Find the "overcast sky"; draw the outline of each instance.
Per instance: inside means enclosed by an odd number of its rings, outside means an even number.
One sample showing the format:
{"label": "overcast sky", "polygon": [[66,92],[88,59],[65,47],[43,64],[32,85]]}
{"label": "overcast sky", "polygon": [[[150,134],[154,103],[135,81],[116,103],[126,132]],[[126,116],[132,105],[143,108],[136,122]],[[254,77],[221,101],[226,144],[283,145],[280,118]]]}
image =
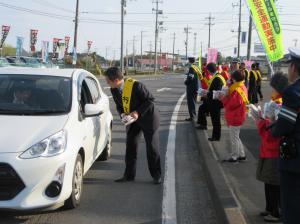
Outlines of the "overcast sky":
{"label": "overcast sky", "polygon": [[[160,33],[162,52],[172,52],[173,40],[173,34],[176,33],[175,52],[185,54],[184,39],[185,41],[184,27],[190,26],[188,54],[193,56],[194,50],[194,32],[197,36],[196,47],[198,52],[202,41],[204,54],[207,50],[208,34],[207,18],[210,12],[214,18],[211,34],[211,47],[219,49],[225,55],[233,55],[233,49],[237,46],[238,8],[232,6],[238,4],[239,0],[165,0],[158,5],[164,14],[158,19],[164,22],[164,31]],[[76,0],[0,0],[0,25],[10,25],[11,29],[6,42],[14,46],[16,45],[16,36],[24,36],[24,49],[29,49],[29,29],[39,29],[37,49],[40,49],[42,39],[51,41],[55,37],[62,39],[66,36],[71,36],[70,46],[73,46],[74,24],[73,19],[75,11]],[[120,52],[120,0],[80,0],[80,20],[78,32],[78,52],[86,51],[88,39],[93,41],[92,50],[104,56],[107,48],[108,58],[119,58]],[[125,18],[125,45],[128,39],[128,52],[132,54],[134,35],[136,53],[140,55],[141,43],[141,31],[143,31],[143,51],[149,51],[151,43],[154,51],[154,40],[155,14],[151,12],[155,5],[152,0],[127,0],[127,14]],[[300,0],[283,0],[277,2],[281,22],[284,33],[284,41],[285,49],[295,45],[295,39],[298,39],[298,44],[300,48]],[[248,31],[248,24],[249,14],[244,0],[243,0],[242,21],[242,31]],[[240,55],[245,55],[247,45],[243,43]],[[252,43],[259,41],[255,29]],[[52,43],[49,47],[52,51]]]}

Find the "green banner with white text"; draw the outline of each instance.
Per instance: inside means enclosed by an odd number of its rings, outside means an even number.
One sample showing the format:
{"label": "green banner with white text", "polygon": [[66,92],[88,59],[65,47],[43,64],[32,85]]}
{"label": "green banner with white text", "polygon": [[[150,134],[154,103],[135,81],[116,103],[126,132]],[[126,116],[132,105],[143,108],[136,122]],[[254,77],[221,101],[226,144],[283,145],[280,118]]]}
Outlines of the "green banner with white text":
{"label": "green banner with white text", "polygon": [[247,0],[248,5],[252,13],[252,18],[256,25],[257,30],[267,55],[270,61],[273,62],[283,58],[284,54],[284,48],[282,39],[282,31],[276,6],[273,0]]}

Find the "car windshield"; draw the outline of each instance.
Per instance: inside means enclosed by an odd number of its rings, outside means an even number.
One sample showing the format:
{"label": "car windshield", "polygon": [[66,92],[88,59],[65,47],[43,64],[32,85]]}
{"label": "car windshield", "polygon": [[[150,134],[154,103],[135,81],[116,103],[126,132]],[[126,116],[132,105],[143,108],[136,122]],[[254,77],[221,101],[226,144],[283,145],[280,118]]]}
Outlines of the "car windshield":
{"label": "car windshield", "polygon": [[53,76],[12,74],[0,74],[0,114],[19,115],[39,115],[56,114],[69,113],[71,106],[71,78]]}

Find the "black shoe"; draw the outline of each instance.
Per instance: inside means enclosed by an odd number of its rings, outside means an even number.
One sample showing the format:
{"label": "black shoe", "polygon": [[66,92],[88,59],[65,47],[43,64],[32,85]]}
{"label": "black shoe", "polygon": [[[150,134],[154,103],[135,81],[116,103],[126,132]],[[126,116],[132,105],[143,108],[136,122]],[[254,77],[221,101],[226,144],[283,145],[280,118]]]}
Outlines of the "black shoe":
{"label": "black shoe", "polygon": [[118,183],[123,182],[127,182],[134,181],[134,178],[130,178],[123,176],[124,177],[115,180],[115,182],[120,182]]}
{"label": "black shoe", "polygon": [[242,157],[238,157],[238,160],[241,161],[246,161],[246,156]]}
{"label": "black shoe", "polygon": [[185,121],[192,121],[194,119],[192,118],[186,118]]}
{"label": "black shoe", "polygon": [[153,184],[157,185],[162,183],[162,179],[160,178],[153,178]]}
{"label": "black shoe", "polygon": [[238,160],[233,158],[231,158],[223,160],[223,162],[236,163],[238,162]]}
{"label": "black shoe", "polygon": [[200,125],[196,127],[196,129],[201,130],[207,130],[207,127],[203,125]]}
{"label": "black shoe", "polygon": [[212,138],[208,138],[209,141],[219,141],[221,140],[216,138],[210,137]]}

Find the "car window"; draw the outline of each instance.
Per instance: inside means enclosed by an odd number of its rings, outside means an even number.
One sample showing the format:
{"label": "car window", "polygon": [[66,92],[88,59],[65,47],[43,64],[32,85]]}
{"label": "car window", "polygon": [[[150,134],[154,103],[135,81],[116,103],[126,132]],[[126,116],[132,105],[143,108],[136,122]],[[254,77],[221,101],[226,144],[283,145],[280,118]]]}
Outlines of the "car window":
{"label": "car window", "polygon": [[70,111],[72,99],[71,94],[71,78],[51,76],[35,75],[11,74],[0,74],[0,114],[11,114],[34,115],[49,114],[66,113]]}
{"label": "car window", "polygon": [[88,104],[93,104],[93,102],[90,91],[89,90],[88,86],[85,80],[83,80],[81,85],[80,98],[80,102],[79,102],[81,109],[82,112],[85,112],[85,105]]}
{"label": "car window", "polygon": [[92,100],[94,104],[100,99],[100,94],[97,82],[92,78],[88,77],[85,80],[89,89],[89,90],[91,94]]}

